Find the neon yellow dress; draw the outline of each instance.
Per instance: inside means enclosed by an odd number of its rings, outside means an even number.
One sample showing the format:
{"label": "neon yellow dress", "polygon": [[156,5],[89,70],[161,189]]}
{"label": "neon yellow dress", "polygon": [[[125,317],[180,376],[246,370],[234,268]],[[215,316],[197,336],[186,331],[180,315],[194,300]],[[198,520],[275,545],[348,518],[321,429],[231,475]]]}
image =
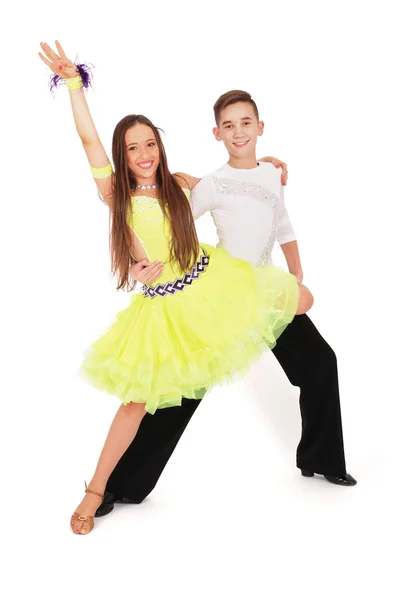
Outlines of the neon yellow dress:
{"label": "neon yellow dress", "polygon": [[263,351],[274,346],[278,337],[296,314],[299,292],[295,277],[276,267],[255,268],[244,260],[232,258],[227,251],[202,244],[198,261],[190,273],[184,274],[175,262],[169,261],[170,228],[157,200],[143,196],[132,198],[132,217],[130,225],[143,246],[150,261],[161,260],[165,265],[162,276],[149,287],[145,286],[142,294],[132,294],[129,306],[117,315],[116,322],[88,351],[82,366],[83,371],[95,386],[116,396],[125,404],[130,402],[145,403],[147,411],[153,414],[157,409],[180,405],[182,398],[201,398],[205,390],[216,384],[229,383],[235,373],[245,374],[252,362],[258,359]]}

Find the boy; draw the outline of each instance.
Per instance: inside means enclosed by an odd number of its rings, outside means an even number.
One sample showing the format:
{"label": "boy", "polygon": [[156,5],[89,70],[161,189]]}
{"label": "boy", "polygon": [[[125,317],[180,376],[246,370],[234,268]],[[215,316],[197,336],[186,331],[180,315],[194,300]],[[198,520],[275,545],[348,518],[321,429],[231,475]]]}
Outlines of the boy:
{"label": "boy", "polygon": [[[198,181],[186,180],[191,189],[191,201],[195,219],[210,211],[215,221],[220,247],[226,248],[233,256],[242,258],[259,267],[271,263],[271,252],[276,240],[280,244],[290,272],[302,283],[303,275],[296,237],[284,204],[284,195],[279,173],[271,163],[256,160],[256,139],[263,134],[264,123],[260,121],[257,106],[248,93],[236,89],[221,96],[214,106],[216,126],[213,130],[216,139],[223,142],[229,154],[229,160],[223,167]],[[300,404],[302,419],[302,435],[297,450],[296,464],[304,476],[311,477],[316,473],[323,475],[330,483],[352,487],[358,482],[346,473],[336,359],[334,352],[321,336],[307,315],[296,316],[279,338],[273,352],[292,384],[300,387]],[[97,514],[102,515],[111,511],[115,500],[123,496],[140,503],[153,488],[200,401],[184,400],[181,408],[156,411],[156,415],[145,417],[137,436],[117,466],[108,483],[105,499]],[[147,285],[160,276],[163,265],[143,261],[132,268],[132,277]]]}

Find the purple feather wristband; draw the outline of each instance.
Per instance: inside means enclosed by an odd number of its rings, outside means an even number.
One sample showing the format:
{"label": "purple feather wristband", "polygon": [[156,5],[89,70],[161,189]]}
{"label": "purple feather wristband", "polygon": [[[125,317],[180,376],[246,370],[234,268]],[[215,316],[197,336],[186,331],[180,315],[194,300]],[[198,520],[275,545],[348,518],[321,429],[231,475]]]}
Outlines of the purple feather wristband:
{"label": "purple feather wristband", "polygon": [[[82,80],[83,88],[87,89],[92,86],[93,75],[90,67],[94,65],[78,64],[75,63],[77,68],[77,76],[80,75]],[[50,89],[51,93],[55,89],[66,83],[66,80],[62,77],[56,74],[51,77],[50,82]]]}

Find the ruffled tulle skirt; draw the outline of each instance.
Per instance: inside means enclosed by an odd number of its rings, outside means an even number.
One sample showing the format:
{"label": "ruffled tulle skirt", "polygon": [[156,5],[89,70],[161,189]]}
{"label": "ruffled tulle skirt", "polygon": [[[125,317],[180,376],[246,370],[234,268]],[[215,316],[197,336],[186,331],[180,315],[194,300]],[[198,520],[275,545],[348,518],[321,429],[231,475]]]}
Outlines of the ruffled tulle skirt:
{"label": "ruffled tulle skirt", "polygon": [[230,382],[235,374],[245,374],[250,366],[265,351],[275,345],[277,339],[296,314],[299,290],[295,277],[276,267],[255,268],[242,259],[234,259],[224,250],[201,244],[210,261],[204,272],[190,285],[172,295],[152,298],[139,294],[132,294],[130,306],[118,314],[114,325],[87,351],[82,367],[83,374],[98,388],[116,396],[125,404],[130,402],[145,403],[147,412],[154,413],[157,409],[181,405],[182,398],[201,398],[206,389],[214,385]]}

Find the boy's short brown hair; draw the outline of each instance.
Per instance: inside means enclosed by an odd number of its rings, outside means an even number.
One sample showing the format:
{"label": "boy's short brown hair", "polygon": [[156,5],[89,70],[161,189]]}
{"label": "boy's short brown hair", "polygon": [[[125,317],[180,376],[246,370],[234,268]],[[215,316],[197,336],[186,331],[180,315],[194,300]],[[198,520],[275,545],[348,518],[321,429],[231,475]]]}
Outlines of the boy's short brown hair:
{"label": "boy's short brown hair", "polygon": [[216,102],[214,106],[214,112],[216,124],[218,127],[221,113],[227,106],[240,102],[247,102],[251,104],[255,112],[258,122],[259,120],[259,114],[257,106],[255,102],[249,93],[241,90],[232,90],[220,96]]}

